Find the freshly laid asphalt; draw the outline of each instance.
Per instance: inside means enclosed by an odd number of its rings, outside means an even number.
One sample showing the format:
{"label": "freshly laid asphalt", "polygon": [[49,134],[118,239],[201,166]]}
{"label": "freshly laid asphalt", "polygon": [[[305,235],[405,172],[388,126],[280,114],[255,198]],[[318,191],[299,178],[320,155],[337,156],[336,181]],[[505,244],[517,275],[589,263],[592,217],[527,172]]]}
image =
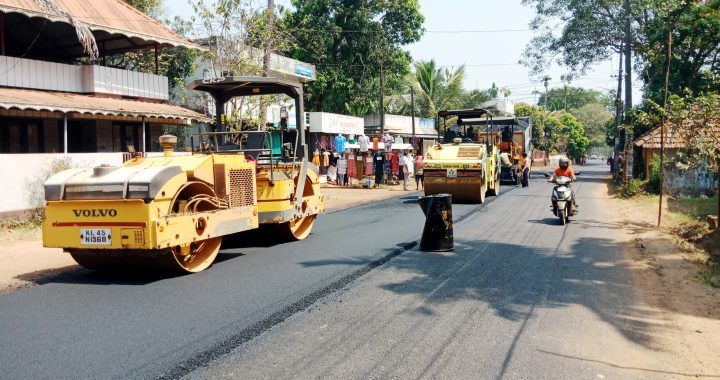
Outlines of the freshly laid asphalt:
{"label": "freshly laid asphalt", "polygon": [[[581,213],[567,226],[562,226],[549,210],[550,186],[541,175],[535,176],[529,188],[511,190],[455,225],[455,251],[442,253],[422,252],[414,247],[354,281],[352,285],[323,299],[304,312],[298,313],[216,361],[189,374],[192,379],[222,378],[413,379],[672,379],[693,377],[703,369],[688,365],[692,358],[680,357],[663,339],[675,329],[662,311],[642,303],[630,268],[633,264],[624,251],[628,238],[611,214],[605,184],[607,167],[598,161],[583,169],[575,186]],[[328,261],[315,265],[333,265]]]}
{"label": "freshly laid asphalt", "polygon": [[[176,377],[186,374],[249,340],[292,315],[416,244],[422,231],[424,217],[416,201],[420,193],[407,193],[401,197],[322,215],[317,219],[312,235],[304,241],[275,245],[244,236],[225,241],[216,264],[202,273],[171,278],[159,278],[153,274],[101,273],[78,269],[51,279],[38,286],[0,297],[0,378],[135,378]],[[482,208],[475,205],[454,205],[454,218],[462,218]]]}
{"label": "freshly laid asphalt", "polygon": [[531,378],[566,379],[591,378],[676,378],[688,375],[675,366],[678,360],[665,350],[655,332],[664,328],[661,315],[640,302],[625,253],[623,231],[613,221],[604,193],[605,166],[597,162],[584,170],[576,187],[581,212],[568,226],[561,226],[549,210],[550,186],[540,174],[533,177],[530,188],[507,188],[484,205],[454,205],[455,251],[442,253],[419,252],[417,246],[424,220],[414,194],[320,216],[313,233],[306,241],[261,247],[240,237],[225,243],[219,261],[207,271],[188,276],[161,279],[151,275],[106,274],[77,269],[32,288],[0,296],[0,378],[17,379],[62,378],[378,378]]}

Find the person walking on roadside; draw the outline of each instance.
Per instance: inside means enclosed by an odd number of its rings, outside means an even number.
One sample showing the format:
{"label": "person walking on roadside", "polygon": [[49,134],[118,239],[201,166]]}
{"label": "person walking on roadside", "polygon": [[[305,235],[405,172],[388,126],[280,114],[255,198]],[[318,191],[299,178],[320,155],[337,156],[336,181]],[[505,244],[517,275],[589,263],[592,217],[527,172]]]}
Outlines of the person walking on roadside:
{"label": "person walking on roadside", "polygon": [[528,155],[525,151],[522,155],[523,159],[523,164],[522,162],[520,174],[521,178],[520,184],[521,184],[523,188],[529,186],[529,182],[530,168],[531,162],[528,158]]}
{"label": "person walking on roadside", "polygon": [[403,191],[408,191],[409,190],[407,186],[409,178],[411,172],[412,158],[409,156],[407,151],[403,151],[403,155],[400,159],[400,169],[403,175]]}
{"label": "person walking on roadside", "polygon": [[416,191],[422,188],[424,189],[423,186],[424,175],[423,166],[424,157],[419,155],[418,155],[414,161],[415,161],[415,173]]}

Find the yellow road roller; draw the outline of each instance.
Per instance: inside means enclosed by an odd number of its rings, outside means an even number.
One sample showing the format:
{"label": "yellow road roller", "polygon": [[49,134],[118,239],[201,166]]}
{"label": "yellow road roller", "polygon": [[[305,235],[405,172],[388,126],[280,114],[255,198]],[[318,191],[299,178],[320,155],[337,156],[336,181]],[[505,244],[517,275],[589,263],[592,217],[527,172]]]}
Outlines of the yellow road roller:
{"label": "yellow road roller", "polygon": [[[62,171],[45,182],[46,216],[42,229],[44,246],[64,249],[82,266],[92,269],[109,269],[131,266],[157,266],[183,273],[199,272],[209,267],[217,256],[224,236],[272,225],[273,240],[303,240],[310,234],[317,215],[324,211],[324,198],[320,192],[318,168],[309,161],[305,141],[301,84],[276,78],[264,77],[228,77],[193,82],[191,88],[209,93],[216,101],[218,132],[199,134],[192,137],[191,146],[197,140],[202,148],[189,155],[172,154],[177,137],[167,135],[160,138],[165,154],[159,157],[135,157],[118,167],[108,166]],[[281,128],[273,131],[227,131],[223,124],[225,103],[234,97],[263,95],[284,94],[295,100],[296,128],[288,128],[286,118],[281,124]]]}
{"label": "yellow road roller", "polygon": [[472,127],[482,119],[488,120],[492,117],[489,111],[483,109],[440,111],[437,119],[443,118],[443,125],[447,125],[447,119],[457,117],[456,125],[446,128],[442,143],[430,147],[425,155],[423,166],[424,172],[424,187],[426,195],[446,193],[452,194],[453,202],[464,203],[484,203],[487,195],[499,195],[500,190],[499,173],[499,156],[497,148],[491,143],[491,135],[475,132]]}

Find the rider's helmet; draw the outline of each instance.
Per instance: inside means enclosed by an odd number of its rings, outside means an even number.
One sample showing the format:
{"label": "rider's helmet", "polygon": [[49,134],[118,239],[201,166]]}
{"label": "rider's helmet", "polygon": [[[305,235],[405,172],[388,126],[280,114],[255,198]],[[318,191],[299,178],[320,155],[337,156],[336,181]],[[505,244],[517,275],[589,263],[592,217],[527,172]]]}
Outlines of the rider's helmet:
{"label": "rider's helmet", "polygon": [[569,159],[565,157],[563,157],[559,159],[559,167],[564,170],[568,168],[570,163]]}

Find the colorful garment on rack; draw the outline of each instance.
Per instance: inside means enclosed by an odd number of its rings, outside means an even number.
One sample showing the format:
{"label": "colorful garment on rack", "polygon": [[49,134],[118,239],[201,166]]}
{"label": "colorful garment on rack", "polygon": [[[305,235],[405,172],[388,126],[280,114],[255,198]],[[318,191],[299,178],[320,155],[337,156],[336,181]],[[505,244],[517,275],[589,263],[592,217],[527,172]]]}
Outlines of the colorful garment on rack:
{"label": "colorful garment on rack", "polygon": [[319,168],[320,166],[320,153],[317,151],[316,150],[313,154],[312,163]]}
{"label": "colorful garment on rack", "polygon": [[399,159],[398,154],[391,154],[393,153],[389,154],[392,167],[392,173],[394,174],[398,174],[399,170]]}
{"label": "colorful garment on rack", "polygon": [[363,178],[365,174],[365,156],[363,155],[357,155],[356,158],[356,170],[357,178],[362,179],[364,179]]}
{"label": "colorful garment on rack", "polygon": [[357,178],[357,172],[356,157],[354,154],[350,154],[349,156],[348,154],[347,165],[347,173],[348,177],[353,178]]}
{"label": "colorful garment on rack", "polygon": [[374,166],[373,157],[372,155],[368,155],[365,159],[365,175],[370,176],[374,175]]}

